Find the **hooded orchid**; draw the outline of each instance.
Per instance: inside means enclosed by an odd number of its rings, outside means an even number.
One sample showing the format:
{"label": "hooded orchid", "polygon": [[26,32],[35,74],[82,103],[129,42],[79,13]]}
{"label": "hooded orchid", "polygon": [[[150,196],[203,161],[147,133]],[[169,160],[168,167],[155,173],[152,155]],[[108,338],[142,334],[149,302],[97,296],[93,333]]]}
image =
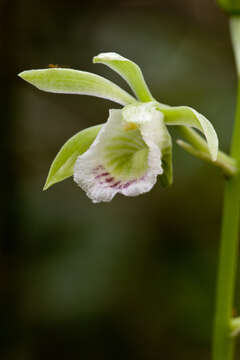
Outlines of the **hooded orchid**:
{"label": "hooded orchid", "polygon": [[136,97],[134,97],[110,81],[97,75],[81,71],[63,68],[55,68],[24,71],[18,75],[41,90],[50,92],[61,93],[90,95],[108,99],[122,105],[123,109],[113,109],[109,111],[109,116],[106,123],[88,128],[80,132],[67,141],[58,153],[51,166],[44,189],[71,176],[93,202],[110,201],[118,193],[128,196],[135,196],[150,191],[159,178],[162,184],[166,186],[172,184],[172,144],[171,137],[167,129],[167,125],[181,125],[197,128],[205,135],[207,143],[209,156],[214,162],[217,158],[218,150],[218,138],[212,125],[205,117],[192,108],[184,106],[172,107],[160,103],[153,98],[145,82],[140,67],[133,62],[115,53],[104,53],[94,57],[93,62],[105,64],[114,70],[128,82]]}

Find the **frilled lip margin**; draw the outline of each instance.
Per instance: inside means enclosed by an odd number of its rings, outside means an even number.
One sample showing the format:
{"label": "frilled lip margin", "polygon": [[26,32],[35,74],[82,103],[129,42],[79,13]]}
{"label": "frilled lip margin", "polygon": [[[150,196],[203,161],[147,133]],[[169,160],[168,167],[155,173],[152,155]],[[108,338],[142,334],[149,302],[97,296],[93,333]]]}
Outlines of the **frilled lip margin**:
{"label": "frilled lip margin", "polygon": [[124,120],[122,114],[122,110],[110,110],[110,114],[107,123],[103,126],[92,145],[84,154],[78,157],[74,167],[74,180],[86,193],[93,202],[110,201],[118,193],[128,196],[135,196],[150,191],[157,181],[157,176],[163,173],[161,159],[162,155],[161,150],[162,134],[161,127],[165,126],[162,119],[163,117],[160,112],[154,110],[152,119],[139,124]]}

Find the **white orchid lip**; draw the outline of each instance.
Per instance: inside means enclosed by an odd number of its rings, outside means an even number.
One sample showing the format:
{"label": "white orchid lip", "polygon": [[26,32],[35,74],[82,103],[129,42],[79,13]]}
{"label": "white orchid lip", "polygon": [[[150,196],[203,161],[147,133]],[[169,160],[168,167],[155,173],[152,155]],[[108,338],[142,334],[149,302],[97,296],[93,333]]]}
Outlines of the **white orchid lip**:
{"label": "white orchid lip", "polygon": [[[132,129],[125,130],[125,125],[127,121],[126,114],[124,115],[124,110],[127,112],[135,112],[136,105],[132,109],[124,108],[123,110],[110,110],[109,118],[98,134],[94,142],[86,152],[77,159],[74,169],[74,180],[87,194],[91,198],[93,202],[110,201],[118,193],[128,196],[135,196],[150,191],[157,180],[157,176],[163,173],[161,158],[162,158],[161,146],[162,142],[162,132],[165,126],[163,122],[163,116],[159,111],[155,110],[147,121],[141,121],[141,116],[138,123],[133,117],[129,116],[129,123],[138,125]],[[143,110],[141,106],[145,107],[146,114],[149,114],[149,107],[142,104],[137,106],[140,115]]]}

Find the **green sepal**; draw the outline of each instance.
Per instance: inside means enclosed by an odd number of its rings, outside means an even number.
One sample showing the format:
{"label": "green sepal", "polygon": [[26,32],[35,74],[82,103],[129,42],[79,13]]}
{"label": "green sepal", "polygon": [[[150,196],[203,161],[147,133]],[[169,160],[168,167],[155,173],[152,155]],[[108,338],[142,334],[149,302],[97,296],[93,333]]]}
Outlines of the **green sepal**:
{"label": "green sepal", "polygon": [[60,182],[73,175],[74,165],[78,157],[88,150],[91,145],[95,139],[102,126],[103,125],[97,125],[83,130],[76,134],[67,141],[62,147],[56,156],[50,168],[46,182],[44,186],[43,190],[46,190],[50,187],[56,183]]}
{"label": "green sepal", "polygon": [[164,115],[164,121],[166,125],[174,125],[192,127],[196,128],[202,132],[206,138],[208,145],[209,152],[213,161],[217,160],[218,148],[218,138],[215,130],[209,120],[195,110],[190,107],[185,106],[169,107],[163,107],[159,104],[157,107]]}
{"label": "green sepal", "polygon": [[135,63],[120,55],[116,53],[110,52],[112,53],[102,53],[97,56],[93,57],[93,63],[100,63],[104,64],[108,66],[113,70],[117,72],[129,85],[140,101],[145,102],[149,102],[154,100],[151,94],[145,81],[141,70],[139,66]]}
{"label": "green sepal", "polygon": [[87,95],[108,99],[122,105],[130,104],[136,101],[136,99],[118,86],[112,82],[98,75],[87,72],[77,70],[61,68],[49,68],[51,69],[30,70],[21,72],[18,76],[35,86],[39,89],[44,91],[56,93]]}

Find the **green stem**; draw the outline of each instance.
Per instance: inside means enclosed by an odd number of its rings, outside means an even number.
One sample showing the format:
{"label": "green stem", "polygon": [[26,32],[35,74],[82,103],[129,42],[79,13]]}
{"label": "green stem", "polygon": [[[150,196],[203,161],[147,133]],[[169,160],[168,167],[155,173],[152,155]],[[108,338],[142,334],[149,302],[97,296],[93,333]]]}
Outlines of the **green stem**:
{"label": "green stem", "polygon": [[233,300],[234,289],[236,269],[238,244],[239,207],[239,199],[238,195],[239,191],[239,179],[234,177],[227,180],[225,186],[222,231],[218,277],[216,308],[213,345],[213,360],[233,360],[234,338],[230,337],[230,320],[232,316]]}
{"label": "green stem", "polygon": [[227,177],[235,176],[239,171],[236,160],[231,157],[219,149],[216,161],[213,161],[210,155],[208,145],[204,139],[193,129],[189,128],[185,126],[179,126],[178,128],[180,133],[184,138],[187,142],[187,143],[181,140],[177,140],[177,144],[181,146],[184,150],[188,152],[194,156],[199,158],[210,163],[215,166],[220,168]]}
{"label": "green stem", "polygon": [[[231,322],[234,298],[234,294],[237,263],[238,251],[239,210],[240,179],[238,175],[225,180],[224,202],[220,254],[218,273],[218,279],[217,288],[215,321],[214,326],[213,349],[213,360],[232,360],[234,356],[234,339],[231,335]],[[236,114],[231,151],[231,156],[240,162],[240,82],[239,80],[238,90]],[[240,41],[236,41],[237,36],[236,32],[239,27],[240,21],[239,17],[237,29],[231,22],[232,39],[237,63],[239,65],[239,58],[237,52],[236,46],[240,47]],[[236,22],[236,17],[233,21]]]}

